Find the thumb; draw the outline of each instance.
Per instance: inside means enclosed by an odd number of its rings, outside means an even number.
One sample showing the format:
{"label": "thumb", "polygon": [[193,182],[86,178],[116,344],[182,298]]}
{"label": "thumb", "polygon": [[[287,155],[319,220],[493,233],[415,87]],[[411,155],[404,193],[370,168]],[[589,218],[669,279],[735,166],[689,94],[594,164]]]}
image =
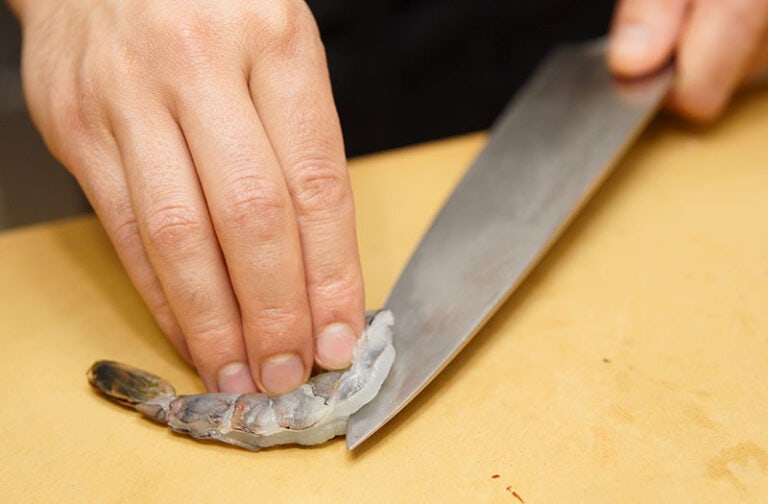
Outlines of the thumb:
{"label": "thumb", "polygon": [[621,0],[615,12],[611,30],[608,57],[609,68],[618,75],[630,77],[643,75],[660,67],[672,56],[682,28],[690,0]]}

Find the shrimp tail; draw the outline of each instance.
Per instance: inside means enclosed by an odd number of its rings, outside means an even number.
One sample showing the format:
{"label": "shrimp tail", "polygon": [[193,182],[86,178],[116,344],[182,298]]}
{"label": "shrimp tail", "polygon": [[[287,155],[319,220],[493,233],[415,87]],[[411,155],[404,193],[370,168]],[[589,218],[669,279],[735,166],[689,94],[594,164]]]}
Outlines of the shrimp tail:
{"label": "shrimp tail", "polygon": [[91,366],[87,373],[89,384],[113,401],[122,405],[134,408],[149,417],[164,423],[170,403],[176,398],[175,390],[169,382],[155,375],[131,366],[113,361],[98,361]]}

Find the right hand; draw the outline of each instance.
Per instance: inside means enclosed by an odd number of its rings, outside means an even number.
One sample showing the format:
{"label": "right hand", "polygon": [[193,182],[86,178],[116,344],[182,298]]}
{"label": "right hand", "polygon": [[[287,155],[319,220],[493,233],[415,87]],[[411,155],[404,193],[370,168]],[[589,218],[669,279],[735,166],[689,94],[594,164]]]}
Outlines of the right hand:
{"label": "right hand", "polygon": [[768,0],[620,0],[617,4],[613,22],[608,62],[612,71],[620,76],[639,77],[655,71],[675,57],[675,77],[667,102],[668,108],[692,120],[704,123],[711,122],[721,116],[738,88],[768,68]]}
{"label": "right hand", "polygon": [[29,110],[51,151],[76,177],[99,216],[131,278],[159,324],[181,354],[195,365],[209,391],[285,393],[306,381],[314,363],[330,369],[346,367],[364,323],[363,287],[355,234],[353,201],[345,161],[342,138],[332,95],[323,47],[311,12],[301,0],[245,1],[121,0],[9,0],[24,26],[23,75]]}

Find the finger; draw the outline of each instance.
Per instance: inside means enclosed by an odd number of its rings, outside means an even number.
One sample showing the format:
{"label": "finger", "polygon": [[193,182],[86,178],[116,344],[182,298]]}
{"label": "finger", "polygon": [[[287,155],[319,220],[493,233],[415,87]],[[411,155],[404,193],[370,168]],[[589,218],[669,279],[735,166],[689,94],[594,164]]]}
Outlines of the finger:
{"label": "finger", "polygon": [[250,82],[251,94],[283,171],[296,211],[316,344],[315,359],[319,366],[329,369],[340,369],[349,365],[357,338],[363,329],[364,317],[363,284],[356,237],[354,209],[351,187],[347,171],[341,131],[334,103],[322,45],[308,10],[293,14],[292,18],[297,25],[290,44],[276,47],[262,54],[262,65],[253,65]]}
{"label": "finger", "polygon": [[765,40],[766,22],[768,18],[768,2],[754,2],[746,0],[724,2],[699,2],[695,4],[680,44],[677,62],[677,77],[670,98],[671,107],[693,119],[703,121],[711,120],[720,115],[737,86],[743,80],[759,50],[761,43]]}
{"label": "finger", "polygon": [[184,359],[192,365],[191,354],[184,340],[183,333],[172,312],[142,243],[131,204],[117,146],[113,137],[104,131],[99,140],[89,139],[87,146],[75,150],[71,161],[78,167],[72,171],[97,214],[131,280],[146,304],[161,329]]}
{"label": "finger", "polygon": [[623,76],[639,76],[655,70],[669,60],[672,55],[682,27],[686,11],[690,0],[622,0],[618,6],[613,19],[608,56],[608,64],[612,71]]}
{"label": "finger", "polygon": [[[212,79],[187,91],[179,103],[179,118],[194,160],[240,308],[247,353],[252,374],[261,389],[271,394],[285,393],[305,382],[308,378],[312,360],[311,327],[301,251],[293,208],[283,175],[252,103],[243,73],[233,73],[220,79]],[[227,95],[221,94],[220,89],[227,89]]]}
{"label": "finger", "polygon": [[173,312],[183,331],[191,354],[200,375],[209,390],[246,393],[256,390],[248,368],[240,321],[240,315],[197,177],[182,134],[174,119],[161,104],[144,97],[142,101],[136,100],[131,103],[144,103],[141,117],[131,117],[133,107],[124,104],[112,113],[114,130],[119,143],[129,191],[141,237]]}

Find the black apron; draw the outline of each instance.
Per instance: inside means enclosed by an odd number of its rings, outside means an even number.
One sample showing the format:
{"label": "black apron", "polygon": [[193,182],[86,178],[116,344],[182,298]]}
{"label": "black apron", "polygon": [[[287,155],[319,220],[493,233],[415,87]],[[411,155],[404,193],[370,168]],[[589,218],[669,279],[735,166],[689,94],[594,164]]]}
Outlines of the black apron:
{"label": "black apron", "polygon": [[614,0],[592,0],[583,2],[565,0],[308,0],[318,22],[326,48],[334,93],[343,128],[347,152],[351,156],[487,128],[542,58],[558,43],[588,39],[607,33]]}

